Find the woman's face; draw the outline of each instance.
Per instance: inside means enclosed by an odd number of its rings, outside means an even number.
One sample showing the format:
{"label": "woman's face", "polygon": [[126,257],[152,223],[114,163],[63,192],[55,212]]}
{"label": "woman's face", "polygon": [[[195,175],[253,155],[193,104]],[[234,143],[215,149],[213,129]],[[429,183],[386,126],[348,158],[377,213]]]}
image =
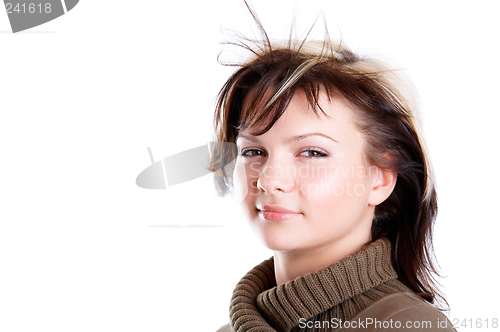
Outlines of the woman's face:
{"label": "woman's face", "polygon": [[370,194],[376,178],[377,168],[366,165],[363,158],[363,134],[357,130],[351,118],[353,115],[352,106],[342,98],[332,98],[331,102],[323,91],[320,95],[319,105],[331,118],[314,114],[302,92],[296,92],[282,116],[267,133],[259,136],[252,135],[249,130],[242,130],[237,139],[238,153],[234,174],[235,194],[240,196],[242,208],[248,219],[252,228],[267,247],[277,251],[312,250],[322,250],[362,239],[364,244],[372,239],[370,233],[374,210]]}

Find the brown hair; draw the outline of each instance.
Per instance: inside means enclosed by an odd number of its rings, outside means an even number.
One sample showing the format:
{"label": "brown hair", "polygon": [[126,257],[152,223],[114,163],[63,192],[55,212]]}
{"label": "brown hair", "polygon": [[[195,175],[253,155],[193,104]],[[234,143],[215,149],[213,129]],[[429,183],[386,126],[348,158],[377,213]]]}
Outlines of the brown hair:
{"label": "brown hair", "polygon": [[[438,296],[446,305],[446,300],[437,288],[434,275],[438,275],[433,260],[432,231],[437,212],[437,199],[430,162],[416,117],[416,107],[402,88],[406,84],[398,78],[395,71],[383,62],[360,57],[344,46],[330,41],[327,30],[325,41],[295,41],[291,39],[284,43],[271,42],[256,15],[247,4],[249,10],[263,35],[263,41],[242,40],[237,44],[252,52],[252,58],[239,66],[237,70],[226,82],[219,93],[214,117],[215,141],[235,143],[239,131],[258,125],[265,125],[255,136],[267,132],[282,115],[295,92],[300,90],[305,94],[313,112],[327,116],[318,103],[319,90],[324,88],[330,98],[340,95],[352,104],[357,127],[365,136],[365,157],[369,164],[397,172],[397,182],[392,194],[382,203],[376,206],[372,229],[372,240],[387,236],[392,245],[391,259],[400,281],[432,304]],[[225,195],[232,186],[232,169],[222,167],[235,157],[235,151],[226,145],[215,145],[212,154],[212,170],[217,170],[215,180],[216,189],[220,195]],[[245,98],[251,94],[250,102]]]}

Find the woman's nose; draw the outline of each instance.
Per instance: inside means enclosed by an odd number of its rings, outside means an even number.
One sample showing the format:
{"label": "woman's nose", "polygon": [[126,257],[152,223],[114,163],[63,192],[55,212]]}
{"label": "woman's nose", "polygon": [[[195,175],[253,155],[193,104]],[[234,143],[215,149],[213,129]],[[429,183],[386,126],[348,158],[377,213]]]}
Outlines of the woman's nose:
{"label": "woman's nose", "polygon": [[293,167],[286,167],[285,165],[273,163],[266,165],[262,172],[259,176],[257,180],[257,188],[262,191],[268,194],[283,193],[287,193],[293,190],[294,186],[294,182]]}

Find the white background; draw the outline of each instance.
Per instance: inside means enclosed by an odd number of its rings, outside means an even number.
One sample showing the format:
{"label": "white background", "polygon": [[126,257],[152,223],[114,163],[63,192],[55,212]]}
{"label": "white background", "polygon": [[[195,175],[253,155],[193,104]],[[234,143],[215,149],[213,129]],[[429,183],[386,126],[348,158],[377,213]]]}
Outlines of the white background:
{"label": "white background", "polygon": [[[221,27],[247,32],[252,20],[240,1],[82,1],[69,13],[53,21],[22,33],[11,34],[7,14],[0,12],[0,331],[214,331],[228,320],[228,305],[234,285],[247,271],[272,254],[259,243],[231,198],[216,198],[210,176],[164,190],[146,190],[135,186],[136,176],[151,163],[146,147],[151,147],[156,160],[210,141],[214,97],[233,69],[221,66],[216,60],[223,37]],[[304,32],[323,8],[333,40],[341,36],[344,43],[361,54],[380,56],[406,70],[420,93],[424,132],[436,173],[440,213],[435,228],[435,248],[445,279],[439,279],[452,307],[450,318],[498,318],[498,245],[499,219],[498,132],[499,24],[496,1],[298,1],[298,32]],[[254,1],[255,8],[272,36],[284,37],[292,15],[292,1]],[[165,227],[182,224],[223,225],[205,228]]]}

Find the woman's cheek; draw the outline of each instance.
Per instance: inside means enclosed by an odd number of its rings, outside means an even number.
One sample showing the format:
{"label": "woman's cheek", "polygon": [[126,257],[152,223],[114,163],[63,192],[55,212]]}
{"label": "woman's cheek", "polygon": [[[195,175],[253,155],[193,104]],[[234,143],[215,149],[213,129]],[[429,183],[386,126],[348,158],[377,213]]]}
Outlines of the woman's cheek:
{"label": "woman's cheek", "polygon": [[342,192],[344,184],[340,180],[335,174],[331,174],[325,171],[325,168],[319,168],[313,169],[311,168],[307,174],[301,173],[298,180],[299,192],[303,197],[309,199],[325,197],[330,197],[334,195]]}
{"label": "woman's cheek", "polygon": [[260,167],[260,163],[255,161],[249,161],[239,156],[235,164],[234,176],[233,177],[234,193],[233,195],[235,200],[239,203],[243,202],[245,199],[248,200],[250,196],[253,197],[259,194],[259,190],[257,187],[257,183],[260,172],[259,165]]}
{"label": "woman's cheek", "polygon": [[233,198],[236,202],[240,203],[244,201],[248,194],[249,190],[249,186],[247,174],[245,164],[240,156],[236,161],[233,176],[233,183],[234,187],[233,194]]}

